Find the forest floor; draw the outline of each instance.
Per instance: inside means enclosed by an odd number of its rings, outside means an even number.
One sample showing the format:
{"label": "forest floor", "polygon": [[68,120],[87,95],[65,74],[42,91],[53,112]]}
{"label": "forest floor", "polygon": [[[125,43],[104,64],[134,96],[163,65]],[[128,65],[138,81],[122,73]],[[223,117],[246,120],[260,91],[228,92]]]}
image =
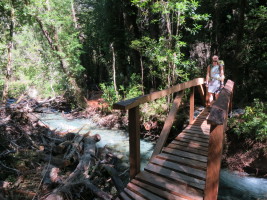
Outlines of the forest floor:
{"label": "forest floor", "polygon": [[[51,111],[51,107],[61,109],[66,109],[66,102],[60,99],[51,99],[41,103],[31,99],[26,99],[14,104],[0,105],[0,200],[43,199],[49,200],[58,199],[91,199],[95,198],[106,199],[115,199],[125,186],[124,182],[129,176],[129,167],[122,162],[120,157],[113,154],[109,148],[96,148],[96,143],[102,139],[99,135],[93,135],[89,132],[85,134],[81,135],[77,133],[59,132],[55,130],[51,130],[43,124],[33,112],[47,112]],[[71,118],[75,118],[78,114],[75,111]],[[85,112],[80,112],[79,116],[86,114]],[[67,118],[72,116],[66,113]],[[50,104],[50,108],[45,106]]]}

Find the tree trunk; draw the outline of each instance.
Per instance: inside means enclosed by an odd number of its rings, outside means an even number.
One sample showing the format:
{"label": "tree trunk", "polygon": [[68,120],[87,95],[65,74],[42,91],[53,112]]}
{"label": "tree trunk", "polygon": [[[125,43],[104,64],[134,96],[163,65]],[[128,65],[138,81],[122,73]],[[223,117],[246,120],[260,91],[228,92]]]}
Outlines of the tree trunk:
{"label": "tree trunk", "polygon": [[112,61],[113,65],[112,63],[113,71],[113,79],[114,89],[116,93],[117,98],[119,97],[118,90],[117,91],[116,76],[116,59],[114,47],[112,42],[110,46],[111,47],[112,55],[112,59],[113,63]]}
{"label": "tree trunk", "polygon": [[71,3],[72,17],[75,29],[79,28],[78,27],[77,21],[76,14],[74,6],[74,4],[73,0],[71,0]]}
{"label": "tree trunk", "polygon": [[60,62],[60,64],[61,68],[68,78],[70,83],[74,90],[75,99],[76,99],[79,106],[83,107],[87,104],[84,101],[83,95],[81,90],[76,81],[76,80],[72,74],[69,70],[68,64],[65,58],[62,56],[61,55],[65,53],[63,51],[58,40],[58,32],[54,27],[54,33],[55,31],[54,38],[55,38],[54,41],[47,30],[46,31],[43,24],[41,20],[37,17],[36,18],[37,23],[38,21],[39,26],[41,29],[43,34],[47,40],[51,49],[56,52],[58,53],[56,54]]}
{"label": "tree trunk", "polygon": [[240,71],[242,68],[242,58],[241,53],[243,49],[242,40],[243,40],[244,32],[244,28],[245,12],[246,0],[239,0],[238,3],[238,17],[236,33],[236,42],[235,53],[233,56],[233,61],[232,70],[231,68],[233,75],[233,81],[237,83],[241,84],[240,75]]}
{"label": "tree trunk", "polygon": [[142,54],[140,54],[140,58],[141,72],[141,79],[142,91],[143,96],[144,94],[144,69],[142,57]]}
{"label": "tree trunk", "polygon": [[6,101],[8,97],[9,88],[9,84],[12,72],[12,56],[13,44],[14,28],[15,24],[14,22],[15,18],[14,13],[13,3],[11,0],[10,5],[11,3],[10,20],[11,18],[10,27],[9,43],[8,46],[8,60],[6,68],[6,73],[4,86],[2,98],[3,102],[7,102]]}
{"label": "tree trunk", "polygon": [[217,55],[218,53],[218,45],[219,47],[218,41],[218,37],[219,31],[218,27],[219,23],[219,1],[217,0],[213,0],[213,9],[214,15],[213,13],[213,18],[212,23],[213,21],[212,28],[212,34],[211,39],[212,37],[211,54],[213,55]]}

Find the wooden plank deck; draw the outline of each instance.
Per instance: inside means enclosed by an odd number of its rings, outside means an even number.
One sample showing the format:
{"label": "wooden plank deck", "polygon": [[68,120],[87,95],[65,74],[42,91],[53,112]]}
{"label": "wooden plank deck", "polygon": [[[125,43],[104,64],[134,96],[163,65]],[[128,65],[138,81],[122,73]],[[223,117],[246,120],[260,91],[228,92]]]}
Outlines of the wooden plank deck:
{"label": "wooden plank deck", "polygon": [[210,125],[206,123],[209,113],[207,109],[205,109],[193,120],[170,144],[163,148],[162,152],[151,159],[143,171],[139,173],[130,181],[125,189],[121,194],[121,199],[127,200],[130,199],[144,199],[159,200],[163,199],[180,200],[190,199],[195,200],[203,199],[206,179],[207,160],[209,143]]}

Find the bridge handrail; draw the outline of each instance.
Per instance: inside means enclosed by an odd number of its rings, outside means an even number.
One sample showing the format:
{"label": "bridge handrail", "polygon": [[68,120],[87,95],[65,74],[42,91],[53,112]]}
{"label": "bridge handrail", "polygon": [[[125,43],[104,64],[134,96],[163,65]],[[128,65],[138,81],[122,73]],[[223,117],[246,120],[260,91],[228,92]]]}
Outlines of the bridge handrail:
{"label": "bridge handrail", "polygon": [[234,82],[230,80],[228,80],[225,86],[222,90],[218,98],[212,106],[210,112],[209,118],[208,119],[208,123],[211,124],[210,133],[209,145],[208,150],[208,159],[207,166],[206,183],[204,193],[204,200],[212,200],[217,199],[218,190],[219,182],[219,178],[221,163],[221,159],[222,153],[225,137],[225,129],[227,124],[228,114],[229,109],[231,109],[232,105],[232,98],[233,94]]}
{"label": "bridge handrail", "polygon": [[182,83],[178,84],[169,88],[159,91],[154,92],[150,94],[145,95],[130,99],[119,102],[114,104],[113,107],[114,109],[127,110],[128,110],[135,107],[145,103],[148,102],[164,97],[173,93],[181,91],[185,89],[200,85],[204,84],[204,78],[198,78]]}
{"label": "bridge handrail", "polygon": [[[113,106],[114,109],[129,110],[128,116],[129,124],[129,134],[130,150],[129,154],[130,166],[130,178],[134,178],[140,171],[140,122],[139,105],[148,102],[164,97],[173,93],[182,91],[188,88],[191,88],[190,99],[190,106],[189,119],[191,123],[193,121],[194,113],[194,87],[197,86],[201,97],[203,102],[205,102],[204,91],[203,86],[204,82],[204,78],[197,78],[190,81],[179,84],[176,85],[167,89],[151,93],[152,94],[145,95],[127,100],[116,103]],[[171,123],[165,123],[162,131],[160,136],[161,142],[157,144],[153,153],[153,156],[157,155],[163,147],[170,131],[175,115],[180,103],[179,103],[182,97],[180,93],[175,101],[168,118]]]}

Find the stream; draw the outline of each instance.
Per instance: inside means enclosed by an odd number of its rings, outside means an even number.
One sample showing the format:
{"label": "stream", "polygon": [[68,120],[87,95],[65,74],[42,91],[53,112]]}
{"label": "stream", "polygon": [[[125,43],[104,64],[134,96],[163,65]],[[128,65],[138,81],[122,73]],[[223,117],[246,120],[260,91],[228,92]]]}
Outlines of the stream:
{"label": "stream", "polygon": [[[61,114],[56,114],[40,114],[39,117],[42,121],[44,123],[50,127],[50,129],[56,129],[59,131],[65,131],[76,132],[80,130],[80,134],[86,133],[90,130],[92,134],[98,134],[101,136],[101,140],[97,143],[98,147],[102,147],[106,145],[113,150],[114,154],[120,155],[120,156],[127,165],[129,162],[128,158],[129,152],[129,144],[128,133],[124,131],[120,130],[112,130],[104,128],[99,127],[93,122],[89,119],[79,119],[69,120],[61,116]],[[241,175],[235,172],[228,171],[227,169],[221,169],[220,178],[219,192],[218,197],[219,200],[267,200],[267,179],[263,178],[258,178],[250,176],[246,174]],[[140,144],[141,158],[141,169],[143,169],[147,163],[152,153],[155,145],[148,141],[141,140]]]}

